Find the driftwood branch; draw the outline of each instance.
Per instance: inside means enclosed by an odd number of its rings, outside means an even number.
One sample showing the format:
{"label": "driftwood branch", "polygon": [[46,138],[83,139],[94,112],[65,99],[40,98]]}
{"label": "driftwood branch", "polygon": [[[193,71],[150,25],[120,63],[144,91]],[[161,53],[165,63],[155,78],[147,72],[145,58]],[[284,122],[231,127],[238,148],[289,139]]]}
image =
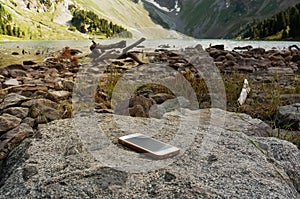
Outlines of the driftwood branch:
{"label": "driftwood branch", "polygon": [[144,38],[142,38],[140,39],[134,43],[129,46],[125,48],[124,48],[122,53],[126,53],[127,52],[131,49],[137,46],[141,43],[147,39]]}
{"label": "driftwood branch", "polygon": [[[143,63],[130,53],[128,53],[129,50],[135,47],[147,39],[143,38],[141,38],[141,39],[126,47],[126,41],[123,41],[125,40],[113,44],[105,45],[98,44],[94,41],[92,41],[93,43],[90,47],[90,48],[92,51],[92,53],[88,56],[94,59],[92,60],[94,61],[103,61],[109,59],[115,59],[121,57],[131,57],[140,64],[142,64]],[[123,48],[122,52],[116,50],[116,48]]]}

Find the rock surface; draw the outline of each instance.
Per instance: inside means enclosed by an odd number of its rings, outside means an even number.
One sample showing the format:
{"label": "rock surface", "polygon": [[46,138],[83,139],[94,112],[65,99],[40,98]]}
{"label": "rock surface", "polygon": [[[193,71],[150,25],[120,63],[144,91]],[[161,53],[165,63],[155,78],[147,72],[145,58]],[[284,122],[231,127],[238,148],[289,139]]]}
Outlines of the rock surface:
{"label": "rock surface", "polygon": [[300,130],[300,103],[297,103],[295,104],[284,106],[279,107],[278,111],[277,112],[277,120],[278,126],[279,126],[285,129],[289,128],[292,129],[296,130]]}
{"label": "rock surface", "polygon": [[1,123],[0,130],[0,136],[2,133],[14,128],[20,124],[21,120],[21,119],[15,116],[8,114],[5,113],[0,116],[0,125]]}
{"label": "rock surface", "polygon": [[[181,109],[181,111],[171,112],[164,115],[162,119],[144,118],[137,118],[107,114],[99,114],[56,121],[40,126],[36,135],[32,138],[27,139],[12,152],[3,165],[1,173],[0,198],[24,197],[35,198],[173,198],[300,198],[300,153],[296,146],[288,142],[274,138],[268,138],[248,136],[256,125],[263,122],[250,118],[242,117],[238,114],[225,112],[218,109],[210,109],[193,111]],[[173,158],[165,160],[153,160],[117,144],[116,139],[120,136],[136,132],[141,132],[177,146],[181,148],[181,153]],[[93,135],[93,132],[99,132],[99,124],[104,134]],[[111,145],[103,145],[106,138]],[[89,125],[92,120],[96,121],[95,125]],[[102,156],[97,156],[98,152]]]}

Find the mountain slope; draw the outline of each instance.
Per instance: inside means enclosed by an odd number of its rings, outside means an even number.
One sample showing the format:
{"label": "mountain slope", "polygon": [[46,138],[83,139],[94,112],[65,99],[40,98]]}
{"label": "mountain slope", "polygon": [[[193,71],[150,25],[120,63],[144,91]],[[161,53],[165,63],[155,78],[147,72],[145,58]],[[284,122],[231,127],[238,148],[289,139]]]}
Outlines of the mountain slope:
{"label": "mountain slope", "polygon": [[121,24],[134,34],[135,37],[160,38],[174,38],[183,37],[183,35],[163,28],[161,25],[155,23],[150,17],[149,11],[147,11],[141,1],[129,0],[111,0],[107,1],[93,0],[78,0],[76,1],[82,5],[85,5],[89,9],[91,9],[98,13],[99,15],[116,23]]}
{"label": "mountain slope", "polygon": [[236,36],[242,39],[253,39],[260,40],[264,39],[269,40],[275,39],[280,40],[300,40],[300,3],[283,11],[279,12],[275,15],[270,18],[259,21],[254,21],[253,24],[245,26]]}
{"label": "mountain slope", "polygon": [[[0,0],[0,4],[4,9],[6,14],[8,14],[12,19],[9,23],[8,31],[0,31],[0,34],[5,34],[22,37],[24,39],[82,39],[88,37],[88,35],[82,34],[71,26],[72,15],[70,6],[80,9],[93,12],[97,14],[102,18],[124,27],[129,31],[132,32],[135,38],[141,37],[156,38],[177,38],[182,36],[173,31],[168,30],[157,24],[149,17],[149,12],[144,7],[142,3],[138,1],[135,2],[131,0],[106,0],[102,1],[98,0]],[[83,17],[76,28],[82,32],[82,29],[86,30],[90,25],[91,20]],[[7,24],[5,17],[1,17],[0,23]],[[21,34],[13,34],[13,30],[20,30]],[[104,33],[104,37],[112,34]],[[96,31],[99,28],[92,28]],[[113,36],[117,36],[115,33]]]}
{"label": "mountain slope", "polygon": [[23,33],[22,39],[83,39],[84,35],[78,32],[70,31],[66,25],[67,21],[69,21],[72,17],[68,9],[69,4],[70,0],[9,0],[0,0],[0,3],[7,13],[11,14],[12,20],[9,25],[19,28]]}
{"label": "mountain slope", "polygon": [[[257,19],[265,19],[273,15],[280,10],[283,10],[300,2],[300,0],[199,0],[0,0],[0,4],[4,7],[6,14],[1,16],[5,22],[7,20],[4,16],[9,15],[13,18],[9,23],[1,22],[6,26],[5,31],[21,36],[25,39],[82,39],[89,36],[76,31],[70,25],[70,21],[73,17],[68,6],[73,5],[77,8],[88,11],[92,11],[101,17],[125,28],[131,32],[135,38],[143,37],[152,38],[180,38],[186,35],[192,36],[198,38],[233,38],[243,27]],[[87,29],[90,23],[83,22],[82,27],[76,29]],[[94,31],[99,31],[96,27]]]}
{"label": "mountain slope", "polygon": [[[177,30],[185,34],[200,38],[218,38],[231,37],[238,31],[241,26],[253,21],[253,19],[261,19],[269,17],[279,11],[300,2],[300,0],[284,0],[286,1],[278,0],[167,0],[169,1],[161,0],[141,0],[145,3],[145,7],[150,11],[154,21],[159,22],[163,25],[168,24],[170,28]],[[169,9],[167,11],[161,7]],[[179,8],[176,9],[176,4]]]}

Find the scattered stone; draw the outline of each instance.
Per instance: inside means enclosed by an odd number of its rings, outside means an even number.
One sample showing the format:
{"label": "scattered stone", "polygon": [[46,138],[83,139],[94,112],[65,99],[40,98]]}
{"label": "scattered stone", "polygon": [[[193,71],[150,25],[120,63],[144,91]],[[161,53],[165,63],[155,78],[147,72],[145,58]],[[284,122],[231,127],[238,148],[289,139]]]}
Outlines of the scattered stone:
{"label": "scattered stone", "polygon": [[5,78],[3,75],[0,75],[0,83],[4,82]]}
{"label": "scattered stone", "polygon": [[273,67],[269,67],[268,69],[268,73],[272,75],[280,74],[287,75],[292,75],[294,74],[294,70],[291,68],[274,67]]}
{"label": "scattered stone", "polygon": [[158,108],[164,111],[161,112],[169,112],[175,110],[179,108],[188,108],[190,105],[190,101],[185,98],[181,96],[178,97],[173,99],[166,100],[165,102],[160,105],[158,105]]}
{"label": "scattered stone", "polygon": [[11,65],[10,65],[6,67],[5,67],[8,71],[13,70],[25,70],[24,66],[20,64],[13,64]]}
{"label": "scattered stone", "polygon": [[21,119],[25,119],[23,118],[27,117],[29,110],[28,108],[22,107],[12,107],[5,109],[3,112],[17,117]]}
{"label": "scattered stone", "polygon": [[17,127],[7,132],[0,137],[0,140],[4,140],[6,141],[2,143],[0,147],[0,151],[2,152],[0,156],[0,160],[4,159],[8,155],[9,151],[10,151],[22,142],[28,136],[33,134],[33,130],[28,124],[24,123],[22,123]]}
{"label": "scattered stone", "polygon": [[114,110],[115,114],[124,115],[130,115],[136,117],[149,117],[149,111],[154,102],[152,99],[147,98],[143,96],[136,96],[128,100],[127,100],[120,102],[117,104],[115,109]]}
{"label": "scattered stone", "polygon": [[29,107],[36,106],[46,106],[54,109],[58,109],[60,108],[59,104],[56,103],[50,100],[41,98],[39,99],[32,99],[28,101],[21,104],[21,106],[31,108]]}
{"label": "scattered stone", "polygon": [[8,79],[10,80],[6,80],[3,84],[6,86],[18,86],[19,84],[18,80],[16,79]]}
{"label": "scattered stone", "polygon": [[294,93],[296,94],[282,94],[280,97],[281,100],[284,101],[288,101],[293,103],[300,102],[300,93],[298,94]]}
{"label": "scattered stone", "polygon": [[163,108],[157,106],[159,105],[155,104],[150,108],[149,112],[149,116],[153,118],[161,119],[166,112]]}
{"label": "scattered stone", "polygon": [[1,123],[0,130],[0,135],[7,131],[16,127],[20,124],[21,120],[21,119],[12,115],[5,113],[0,116],[0,125]]}
{"label": "scattered stone", "polygon": [[8,94],[0,105],[0,109],[2,109],[2,110],[7,108],[11,106],[15,106],[19,105],[23,102],[28,100],[30,99],[26,97],[15,93],[11,93],[9,94]]}
{"label": "scattered stone", "polygon": [[284,129],[287,129],[300,130],[300,104],[298,103],[290,105],[288,105],[279,107],[279,108],[277,111],[276,120],[278,127],[280,127]]}
{"label": "scattered stone", "polygon": [[25,117],[27,118],[24,118],[22,122],[27,124],[31,127],[34,127],[35,123],[35,119],[34,119],[30,117]]}
{"label": "scattered stone", "polygon": [[44,123],[46,123],[54,120],[61,119],[63,116],[64,111],[62,106],[50,100],[46,99],[33,99],[29,101],[22,103],[22,106],[31,108],[30,109],[29,112],[29,116],[36,119],[36,121],[35,122],[39,124]]}
{"label": "scattered stone", "polygon": [[64,89],[70,91],[72,91],[74,86],[74,82],[69,80],[66,80],[62,82],[63,88]]}
{"label": "scattered stone", "polygon": [[149,111],[151,107],[154,103],[154,101],[150,99],[143,96],[137,96],[132,98],[131,98],[129,102],[129,108],[130,106],[129,113],[130,115],[136,117],[149,117]]}
{"label": "scattered stone", "polygon": [[89,68],[87,72],[91,73],[98,74],[103,70],[97,67],[92,67],[90,68]]}
{"label": "scattered stone", "polygon": [[156,94],[150,97],[158,104],[161,104],[165,101],[169,99],[171,99],[175,98],[175,96],[170,94],[164,93],[160,93]]}
{"label": "scattered stone", "polygon": [[33,61],[29,60],[27,61],[23,61],[23,65],[36,65],[37,63]]}
{"label": "scattered stone", "polygon": [[51,100],[58,102],[65,100],[67,100],[71,95],[72,94],[68,91],[63,91],[63,90],[61,91],[50,91],[49,90],[48,95],[47,97]]}
{"label": "scattered stone", "polygon": [[17,69],[12,69],[14,70],[10,70],[9,73],[11,77],[16,78],[25,77],[27,73],[23,70]]}
{"label": "scattered stone", "polygon": [[265,49],[261,48],[254,48],[250,50],[251,53],[255,55],[263,55],[265,53]]}
{"label": "scattered stone", "polygon": [[0,74],[6,77],[10,76],[9,75],[9,72],[7,68],[0,68]]}
{"label": "scattered stone", "polygon": [[[25,84],[17,86],[12,86],[5,89],[6,91],[11,92],[32,92],[30,93],[37,91],[48,91],[48,87],[42,84]],[[42,82],[37,82],[40,83]]]}
{"label": "scattered stone", "polygon": [[23,139],[28,136],[31,135],[32,135],[33,131],[32,126],[31,128],[28,124],[24,123],[21,123],[20,125],[13,129],[9,131],[2,135],[0,139],[9,139],[16,138],[14,137],[21,135],[25,137]]}
{"label": "scattered stone", "polygon": [[246,72],[251,73],[255,72],[255,68],[252,66],[243,66],[235,65],[234,68],[235,69],[242,72]]}

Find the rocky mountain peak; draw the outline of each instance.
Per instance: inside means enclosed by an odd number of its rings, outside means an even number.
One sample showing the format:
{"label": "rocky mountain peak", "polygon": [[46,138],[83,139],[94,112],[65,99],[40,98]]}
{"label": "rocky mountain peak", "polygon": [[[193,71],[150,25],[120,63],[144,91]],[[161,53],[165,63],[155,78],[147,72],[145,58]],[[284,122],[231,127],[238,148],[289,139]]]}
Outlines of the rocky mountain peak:
{"label": "rocky mountain peak", "polygon": [[153,21],[157,22],[167,28],[171,28],[188,35],[199,38],[222,38],[227,37],[229,38],[237,32],[239,28],[251,22],[255,19],[264,19],[273,15],[279,11],[294,5],[300,2],[300,0],[281,1],[279,0],[214,0],[216,1],[205,0],[142,0],[153,19]]}

